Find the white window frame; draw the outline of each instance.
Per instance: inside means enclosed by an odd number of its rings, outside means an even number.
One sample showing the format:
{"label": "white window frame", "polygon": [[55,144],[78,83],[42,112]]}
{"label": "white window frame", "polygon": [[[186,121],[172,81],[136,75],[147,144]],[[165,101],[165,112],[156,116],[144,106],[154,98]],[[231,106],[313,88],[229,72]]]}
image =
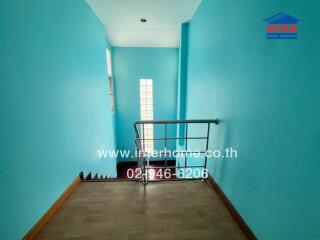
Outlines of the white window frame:
{"label": "white window frame", "polygon": [[[140,114],[141,120],[153,120],[153,83],[152,79],[140,79],[140,85],[139,83],[140,91]],[[154,139],[153,141],[154,135],[153,124],[144,124],[144,130],[142,126],[141,127],[141,132],[143,136],[140,136],[145,139],[142,143],[143,149],[147,152],[145,153],[150,154],[153,152],[154,146]]]}
{"label": "white window frame", "polygon": [[107,68],[108,76],[109,90],[110,108],[111,112],[113,112],[115,111],[114,94],[113,81],[112,72],[112,68],[111,53],[109,49],[106,49],[106,56]]}

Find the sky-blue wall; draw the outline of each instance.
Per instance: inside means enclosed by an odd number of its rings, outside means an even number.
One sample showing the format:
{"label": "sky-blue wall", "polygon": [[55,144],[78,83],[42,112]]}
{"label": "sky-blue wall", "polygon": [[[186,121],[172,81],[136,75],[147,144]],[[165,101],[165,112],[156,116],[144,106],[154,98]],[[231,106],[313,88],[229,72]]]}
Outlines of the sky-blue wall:
{"label": "sky-blue wall", "polygon": [[[319,221],[320,203],[320,155],[319,151],[320,141],[320,44],[320,4],[318,0],[301,1],[283,0],[258,1],[254,0],[237,1],[215,0],[203,0],[189,26],[189,57],[187,107],[187,118],[221,118],[221,124],[213,128],[211,133],[212,139],[210,147],[221,149],[231,146],[238,150],[238,159],[209,159],[209,169],[234,205],[259,239],[289,239],[320,239]],[[299,40],[267,40],[263,20],[281,11],[289,14],[301,20],[298,25]]]}
{"label": "sky-blue wall", "polygon": [[0,0],[0,133],[0,157],[1,161],[0,172],[1,199],[0,208],[0,235],[2,240],[20,239],[24,235],[77,176],[82,170],[109,174],[115,176],[115,159],[98,160],[97,147],[114,148],[114,140],[109,102],[105,50],[108,45],[105,39],[104,28],[95,15],[84,0],[62,0],[52,1],[34,0],[30,1],[18,0]]}
{"label": "sky-blue wall", "polygon": [[[135,138],[133,124],[136,120],[140,120],[139,83],[140,79],[147,78],[153,79],[154,119],[158,120],[171,119],[176,119],[177,113],[176,109],[177,95],[178,63],[178,49],[172,48],[113,48],[113,74],[115,82],[116,112],[116,119],[117,149],[122,150],[135,150],[135,144],[134,142]],[[167,131],[171,137],[175,137],[176,133],[176,126],[170,126]],[[159,134],[164,133],[164,129],[155,128],[155,137],[164,137]],[[170,141],[170,148],[175,148],[175,141]],[[156,145],[156,148],[163,149],[162,145]],[[119,160],[126,161],[120,157]]]}

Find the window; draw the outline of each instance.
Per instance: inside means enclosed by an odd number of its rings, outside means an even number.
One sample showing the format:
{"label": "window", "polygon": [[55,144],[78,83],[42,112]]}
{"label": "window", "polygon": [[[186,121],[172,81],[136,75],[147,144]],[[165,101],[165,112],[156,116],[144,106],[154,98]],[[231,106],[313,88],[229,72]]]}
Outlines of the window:
{"label": "window", "polygon": [[[140,104],[141,120],[153,120],[153,86],[152,79],[140,79]],[[145,124],[144,129],[140,129],[144,137],[144,139],[150,139],[148,140],[144,140],[144,144],[142,140],[142,143],[146,146],[143,146],[145,150],[147,153],[151,153],[153,150],[153,140],[149,140],[154,138],[153,137],[153,125],[151,124]]]}
{"label": "window", "polygon": [[112,76],[110,76],[108,77],[109,83],[109,88],[110,104],[110,108],[111,112],[114,112],[115,110],[114,100],[113,85],[113,81]]}
{"label": "window", "polygon": [[111,55],[110,51],[107,48],[106,50],[106,54],[107,68],[108,76],[109,88],[110,106],[111,112],[114,112],[115,110],[114,98],[113,83],[112,72]]}

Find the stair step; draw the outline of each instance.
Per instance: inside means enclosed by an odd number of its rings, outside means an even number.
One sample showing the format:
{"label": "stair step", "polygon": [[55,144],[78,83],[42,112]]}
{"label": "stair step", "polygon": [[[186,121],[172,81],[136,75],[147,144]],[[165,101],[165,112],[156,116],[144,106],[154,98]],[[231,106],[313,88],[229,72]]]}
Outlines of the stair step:
{"label": "stair step", "polygon": [[98,174],[94,174],[94,176],[91,172],[89,173],[84,177],[84,173],[82,171],[79,175],[82,182],[109,182],[126,181],[138,181],[135,179],[126,179],[112,178],[108,177],[108,175],[101,174],[100,177]]}
{"label": "stair step", "polygon": [[91,172],[86,176],[87,177],[83,180],[91,180],[92,179]]}

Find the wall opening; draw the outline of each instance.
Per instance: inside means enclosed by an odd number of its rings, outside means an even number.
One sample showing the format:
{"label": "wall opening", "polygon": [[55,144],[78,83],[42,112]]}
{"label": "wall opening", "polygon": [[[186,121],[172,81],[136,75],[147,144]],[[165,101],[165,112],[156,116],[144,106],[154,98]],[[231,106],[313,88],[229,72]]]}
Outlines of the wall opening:
{"label": "wall opening", "polygon": [[111,112],[114,112],[115,110],[114,97],[113,82],[112,71],[111,54],[110,50],[106,49],[106,55],[107,67],[108,77],[109,89],[110,107]]}

